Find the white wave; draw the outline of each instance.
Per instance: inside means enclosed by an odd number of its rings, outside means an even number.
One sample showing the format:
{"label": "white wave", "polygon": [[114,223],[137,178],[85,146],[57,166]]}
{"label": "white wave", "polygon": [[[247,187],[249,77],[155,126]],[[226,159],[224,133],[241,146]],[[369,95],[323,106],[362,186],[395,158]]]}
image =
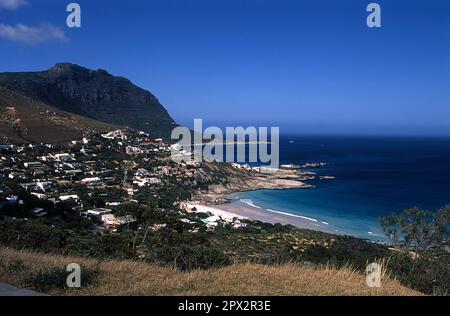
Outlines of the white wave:
{"label": "white wave", "polygon": [[329,225],[329,223],[322,221],[321,222],[322,224]]}
{"label": "white wave", "polygon": [[304,216],[296,215],[289,213],[278,211],[273,210],[271,209],[267,209],[267,211],[275,213],[289,216],[299,218],[304,219],[315,222],[318,222],[318,220],[313,218],[306,217]]}
{"label": "white wave", "polygon": [[260,209],[262,208],[258,206],[252,203],[254,202],[251,200],[241,199],[240,201],[243,203],[255,208]]}

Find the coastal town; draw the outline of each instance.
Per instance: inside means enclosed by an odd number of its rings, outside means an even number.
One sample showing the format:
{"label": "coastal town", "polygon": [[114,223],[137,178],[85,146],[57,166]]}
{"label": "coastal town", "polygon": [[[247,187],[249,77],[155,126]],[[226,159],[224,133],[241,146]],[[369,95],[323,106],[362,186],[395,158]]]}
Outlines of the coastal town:
{"label": "coastal town", "polygon": [[[108,131],[86,133],[81,138],[58,144],[5,142],[0,147],[0,251],[7,256],[0,257],[0,275],[3,282],[23,288],[36,289],[43,293],[62,293],[58,275],[68,276],[60,266],[51,271],[34,272],[32,282],[27,278],[29,267],[18,274],[10,272],[24,264],[35,267],[37,263],[24,258],[18,266],[19,250],[32,251],[36,256],[74,258],[80,262],[91,260],[98,262],[139,262],[153,269],[170,269],[179,273],[233,267],[237,264],[249,263],[275,267],[281,263],[297,263],[318,266],[331,262],[343,267],[350,262],[360,271],[364,271],[367,262],[394,255],[392,246],[346,235],[334,230],[335,225],[314,217],[288,213],[279,208],[270,209],[259,203],[245,198],[245,191],[295,189],[312,190],[323,181],[333,181],[334,176],[326,174],[326,164],[322,162],[298,164],[286,163],[271,172],[261,172],[261,167],[254,165],[209,161],[197,162],[193,160],[177,162],[172,159],[173,144],[134,129],[112,129]],[[104,278],[94,264],[90,269],[84,266],[85,284],[90,284],[90,278]],[[413,278],[398,271],[403,265],[403,261],[391,263],[391,271],[407,282]],[[41,273],[48,273],[53,281],[41,283]],[[445,261],[434,261],[439,271],[446,265]],[[425,293],[432,288],[426,283]],[[413,260],[407,256],[403,260]]]}
{"label": "coastal town", "polygon": [[[130,214],[118,214],[117,210],[126,203],[146,204],[137,197],[147,194],[160,201],[156,207],[160,209],[171,208],[188,213],[206,213],[202,220],[208,229],[212,230],[220,223],[227,223],[236,228],[246,225],[241,221],[248,218],[228,212],[222,212],[206,205],[226,203],[229,194],[234,192],[259,189],[298,188],[312,188],[303,181],[315,179],[315,173],[307,170],[299,171],[300,167],[320,167],[322,164],[309,164],[305,166],[285,165],[279,170],[271,174],[262,174],[257,166],[239,164],[199,163],[192,161],[177,163],[170,159],[172,145],[160,139],[153,139],[143,132],[131,130],[115,130],[105,133],[94,133],[68,143],[59,145],[45,144],[0,145],[0,221],[19,221],[29,218],[49,218],[54,216],[46,204],[53,208],[62,206],[65,211],[91,220],[96,229],[114,231],[123,226],[132,225],[138,220]],[[28,196],[33,198],[33,202],[25,203],[19,192]],[[188,224],[191,220],[184,219]],[[167,193],[172,193],[169,199]]]}
{"label": "coastal town", "polygon": [[[0,296],[139,296],[147,311],[207,313],[255,311],[279,313],[286,309],[303,312],[305,305],[293,296],[450,296],[450,126],[449,59],[450,1],[346,1],[114,1],[74,1],[0,0],[0,36],[3,64],[0,68]],[[128,310],[137,309],[135,300],[130,304],[96,304],[103,314],[120,306]],[[329,305],[346,313],[356,311],[353,303]],[[80,311],[86,312],[86,305],[78,304]],[[48,306],[44,310],[66,311]],[[311,308],[321,308],[316,299]]]}

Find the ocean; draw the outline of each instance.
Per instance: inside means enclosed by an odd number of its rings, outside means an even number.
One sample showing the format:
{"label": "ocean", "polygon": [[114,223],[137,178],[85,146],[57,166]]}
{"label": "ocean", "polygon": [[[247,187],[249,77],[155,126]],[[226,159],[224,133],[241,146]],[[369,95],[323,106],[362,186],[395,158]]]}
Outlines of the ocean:
{"label": "ocean", "polygon": [[315,189],[265,190],[239,193],[235,195],[241,200],[261,207],[261,211],[269,210],[303,216],[327,223],[327,231],[335,233],[351,235],[362,238],[381,241],[386,240],[378,221],[381,217],[415,206],[431,210],[450,204],[450,138],[379,137],[315,136],[283,136],[280,140],[280,159],[282,164],[302,164],[316,162],[325,162],[325,166],[311,170],[322,176],[329,175],[336,178],[328,180],[313,180],[308,182],[314,185]]}

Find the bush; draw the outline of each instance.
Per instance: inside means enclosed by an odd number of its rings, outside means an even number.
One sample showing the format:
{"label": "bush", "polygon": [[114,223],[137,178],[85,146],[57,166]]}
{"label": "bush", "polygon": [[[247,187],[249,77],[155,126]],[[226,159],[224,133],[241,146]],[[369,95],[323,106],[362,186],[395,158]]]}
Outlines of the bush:
{"label": "bush", "polygon": [[413,260],[407,253],[398,253],[390,258],[387,266],[388,272],[406,286],[427,294],[443,294],[448,295],[450,292],[450,256],[447,254],[442,257],[437,259],[432,256],[422,256]]}
{"label": "bush", "polygon": [[158,249],[153,253],[154,257],[146,258],[151,260],[173,265],[177,268],[183,271],[191,271],[197,269],[202,269],[217,268],[229,265],[231,264],[231,260],[219,251],[202,245],[194,246],[181,245],[177,247],[163,247]]}
{"label": "bush", "polygon": [[75,236],[68,239],[67,246],[63,249],[65,254],[77,256],[81,256],[106,259],[130,259],[134,257],[135,253],[131,248],[128,240],[125,235],[107,234],[96,236],[88,235],[83,238],[82,236]]}
{"label": "bush", "polygon": [[335,241],[331,243],[331,245],[327,247],[320,245],[314,245],[307,248],[304,252],[299,254],[299,258],[308,261],[319,264],[326,264],[328,263],[340,267],[350,264],[352,266],[362,271],[365,270],[367,263],[373,262],[386,256],[388,252],[386,248],[380,245],[367,242],[360,239],[348,236],[337,236]]}
{"label": "bush", "polygon": [[66,240],[66,234],[62,231],[56,228],[47,225],[39,220],[30,220],[26,222],[0,222],[0,244],[10,247],[21,249],[25,248],[27,249],[40,250],[46,252],[57,251],[64,247]]}
{"label": "bush", "polygon": [[10,261],[2,258],[1,256],[0,259],[0,273],[4,273],[9,275],[13,275],[21,272],[25,270],[27,268],[26,267],[22,261],[18,260],[14,260]]}
{"label": "bush", "polygon": [[[46,268],[32,274],[28,277],[23,280],[24,287],[30,288],[37,291],[43,292],[47,292],[52,290],[61,289],[69,289],[66,283],[68,277],[71,272],[67,272],[65,268],[54,268]],[[99,268],[93,269],[85,267],[81,269],[81,286],[89,286],[94,284],[97,280],[100,274]]]}

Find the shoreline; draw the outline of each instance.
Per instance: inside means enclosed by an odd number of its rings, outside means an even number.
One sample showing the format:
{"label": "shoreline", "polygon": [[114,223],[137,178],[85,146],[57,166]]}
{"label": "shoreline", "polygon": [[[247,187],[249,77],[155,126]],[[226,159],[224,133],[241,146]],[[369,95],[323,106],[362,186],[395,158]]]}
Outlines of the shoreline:
{"label": "shoreline", "polygon": [[195,194],[190,202],[192,204],[217,205],[228,204],[232,194],[242,192],[262,190],[306,189],[312,189],[314,186],[305,182],[305,181],[317,179],[315,172],[290,169],[279,169],[271,173],[262,173],[252,170],[242,170],[235,167],[229,167],[228,183],[226,184],[219,184],[209,185],[207,191],[200,191]]}
{"label": "shoreline", "polygon": [[224,204],[218,205],[216,209],[223,211],[252,220],[273,224],[291,225],[301,229],[307,229],[330,233],[326,228],[329,225],[316,219],[304,216],[286,213],[260,207],[244,200],[240,200]]}
{"label": "shoreline", "polygon": [[315,172],[301,169],[311,165],[315,167],[323,165],[321,164],[308,164],[304,166],[296,166],[297,168],[286,167],[269,174],[265,174],[247,170],[236,172],[235,167],[230,170],[230,176],[228,185],[210,185],[208,191],[201,191],[196,194],[191,201],[185,202],[187,212],[194,207],[201,210],[201,212],[211,214],[216,217],[222,218],[225,222],[232,223],[234,217],[237,221],[244,219],[274,224],[291,225],[297,228],[312,230],[335,235],[346,235],[361,239],[384,244],[383,237],[370,231],[367,232],[367,236],[357,235],[351,233],[347,233],[330,223],[325,221],[301,214],[291,213],[256,205],[250,200],[240,199],[238,194],[244,192],[266,190],[309,189],[314,189],[313,185],[303,182],[309,180],[316,180],[325,181],[336,178],[330,175],[324,176],[319,175]]}
{"label": "shoreline", "polygon": [[191,201],[186,202],[187,209],[197,208],[197,212],[205,213],[209,213],[222,218],[226,221],[230,221],[233,217],[237,219],[244,219],[263,222],[273,224],[291,225],[301,229],[306,229],[337,234],[328,230],[329,224],[313,218],[260,207],[251,203],[251,201],[241,200],[232,195],[248,191],[269,190],[304,189],[314,189],[313,185],[303,182],[308,180],[321,179],[315,172],[300,170],[296,168],[284,168],[268,174],[254,172],[246,173],[244,178],[241,171],[230,174],[229,185],[210,185],[208,191],[198,192]]}
{"label": "shoreline", "polygon": [[357,235],[340,230],[331,223],[327,222],[311,217],[272,209],[256,205],[250,200],[235,197],[229,199],[227,203],[212,205],[197,204],[190,202],[185,205],[188,212],[192,212],[193,208],[198,209],[194,212],[211,214],[211,218],[218,218],[230,224],[238,224],[235,227],[241,226],[242,220],[246,220],[273,224],[290,225],[300,229],[311,230],[333,235],[345,236],[349,236],[375,243],[386,245],[387,241],[381,235],[368,232],[367,236]]}

